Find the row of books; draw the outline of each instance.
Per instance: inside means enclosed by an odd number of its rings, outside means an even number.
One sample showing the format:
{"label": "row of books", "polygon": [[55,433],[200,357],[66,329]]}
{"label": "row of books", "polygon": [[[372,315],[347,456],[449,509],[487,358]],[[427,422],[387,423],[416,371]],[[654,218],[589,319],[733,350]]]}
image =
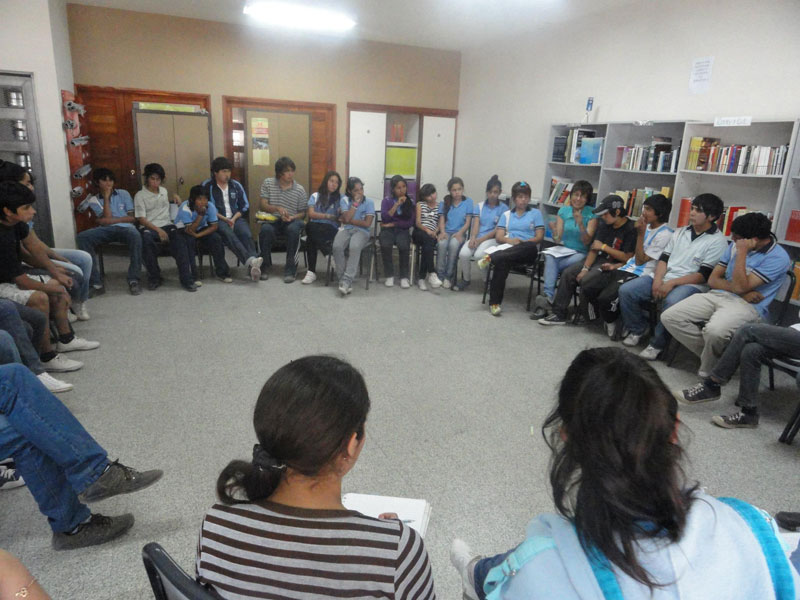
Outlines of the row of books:
{"label": "row of books", "polygon": [[659,188],[647,187],[641,188],[637,188],[630,190],[618,190],[613,193],[623,198],[628,216],[637,217],[641,214],[643,204],[646,199],[656,194],[662,194],[668,198],[672,196],[672,188],[668,186]]}
{"label": "row of books", "polygon": [[[750,212],[746,206],[727,206],[720,217],[716,222],[717,228],[726,236],[730,235],[733,221],[738,217]],[[677,227],[684,227],[688,225],[691,208],[692,197],[685,197],[680,200],[679,212],[677,222]]]}
{"label": "row of books", "polygon": [[616,153],[615,167],[626,170],[673,173],[677,172],[677,168],[680,148],[674,149],[670,138],[654,138],[650,144],[637,144],[633,146],[617,146]]}
{"label": "row of books", "polygon": [[688,170],[738,174],[769,175],[782,175],[788,153],[788,144],[779,146],[744,145],[736,144],[721,147],[719,138],[699,137],[691,137],[686,168]]}
{"label": "row of books", "polygon": [[[573,180],[555,176],[551,178],[550,189],[550,193],[548,197],[548,203],[555,205],[570,205],[570,197],[573,185]],[[589,200],[587,204],[594,205],[597,197],[595,192]]]}
{"label": "row of books", "polygon": [[582,128],[569,129],[567,136],[555,136],[551,161],[556,162],[562,162],[580,164],[599,164],[602,159],[603,137],[596,137],[596,131]]}

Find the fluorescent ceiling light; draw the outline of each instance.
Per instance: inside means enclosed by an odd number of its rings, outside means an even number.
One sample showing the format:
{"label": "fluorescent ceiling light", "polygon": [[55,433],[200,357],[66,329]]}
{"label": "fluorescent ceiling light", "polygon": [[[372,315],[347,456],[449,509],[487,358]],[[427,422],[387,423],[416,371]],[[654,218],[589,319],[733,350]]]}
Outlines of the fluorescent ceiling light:
{"label": "fluorescent ceiling light", "polygon": [[342,32],[352,29],[357,23],[345,14],[339,12],[283,2],[262,0],[255,0],[247,3],[243,10],[245,14],[267,24],[289,28],[329,32],[333,33]]}

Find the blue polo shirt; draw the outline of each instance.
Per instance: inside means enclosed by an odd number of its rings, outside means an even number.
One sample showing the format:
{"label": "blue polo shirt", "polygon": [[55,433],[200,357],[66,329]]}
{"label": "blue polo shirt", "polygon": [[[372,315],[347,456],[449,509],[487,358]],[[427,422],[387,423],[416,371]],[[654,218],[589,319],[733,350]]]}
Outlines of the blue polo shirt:
{"label": "blue polo shirt", "polygon": [[[370,215],[375,215],[374,201],[366,198],[363,198],[361,203],[355,211],[352,218],[354,220],[366,220],[366,217]],[[356,229],[364,232],[370,234],[370,228],[368,227],[357,226],[350,223],[344,224],[344,229]],[[351,202],[347,196],[342,196],[342,211],[349,211]]]}
{"label": "blue polo shirt", "polygon": [[[581,241],[581,234],[578,225],[574,219],[574,212],[572,206],[562,206],[558,211],[557,216],[561,218],[564,224],[562,238],[562,242],[564,246],[577,252],[584,253],[588,252],[588,246]],[[586,205],[581,212],[581,217],[585,228],[594,216],[592,207]]]}
{"label": "blue polo shirt", "polygon": [[[330,201],[329,202],[326,210],[322,210],[321,207],[317,207],[318,193],[313,193],[308,201],[308,207],[313,208],[317,212],[327,214],[333,216],[337,216],[347,209],[347,202],[345,196],[341,196],[338,202]],[[326,219],[310,219],[309,222],[325,224],[337,228],[339,227],[339,222]]]}
{"label": "blue polo shirt", "polygon": [[[466,224],[466,219],[472,215],[474,211],[472,198],[464,197],[458,206],[451,204],[446,216],[445,225],[445,233],[452,234],[457,232]],[[439,215],[445,215],[445,203],[443,201],[439,203]]]}
{"label": "blue polo shirt", "polygon": [[521,216],[517,215],[516,210],[507,210],[501,217],[497,227],[506,229],[506,237],[519,239],[525,241],[533,238],[536,234],[536,229],[545,227],[542,215],[539,209],[529,207]]}
{"label": "blue polo shirt", "polygon": [[482,237],[491,232],[496,228],[502,214],[508,210],[507,206],[500,202],[494,207],[490,206],[488,202],[484,201],[475,205],[475,211],[472,213],[480,218],[479,225],[478,237]]}
{"label": "blue polo shirt", "polygon": [[[134,206],[133,201],[129,193],[125,190],[114,189],[111,194],[110,201],[111,216],[117,218],[126,217],[129,213],[134,211]],[[104,202],[102,196],[98,195],[92,197],[89,202],[89,207],[97,217],[103,217],[104,213]],[[110,226],[134,227],[134,223],[116,223]]]}
{"label": "blue polo shirt", "polygon": [[[783,282],[791,263],[791,259],[785,250],[773,240],[771,244],[761,249],[749,252],[746,259],[746,274],[754,273],[765,282],[754,289],[764,296],[764,300],[754,305],[763,319],[767,316],[769,306]],[[731,281],[735,264],[736,249],[735,243],[731,242],[723,254],[718,264],[725,267],[725,279]]]}
{"label": "blue polo shirt", "polygon": [[[197,212],[189,209],[188,200],[182,203],[179,208],[176,216],[174,222],[177,226],[180,222],[185,226],[191,225],[198,216]],[[218,215],[217,210],[213,203],[209,202],[206,213],[202,218],[196,231],[201,231],[210,225],[218,222]]]}

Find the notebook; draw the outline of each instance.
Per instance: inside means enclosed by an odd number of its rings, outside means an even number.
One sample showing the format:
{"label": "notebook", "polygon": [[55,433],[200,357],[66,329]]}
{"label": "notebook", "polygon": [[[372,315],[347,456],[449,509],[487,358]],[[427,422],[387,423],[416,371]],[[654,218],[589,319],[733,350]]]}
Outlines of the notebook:
{"label": "notebook", "polygon": [[357,511],[365,515],[377,518],[381,513],[396,513],[403,522],[414,529],[424,538],[431,514],[431,505],[425,499],[417,499],[354,493],[346,493],[342,499],[343,505],[349,510]]}

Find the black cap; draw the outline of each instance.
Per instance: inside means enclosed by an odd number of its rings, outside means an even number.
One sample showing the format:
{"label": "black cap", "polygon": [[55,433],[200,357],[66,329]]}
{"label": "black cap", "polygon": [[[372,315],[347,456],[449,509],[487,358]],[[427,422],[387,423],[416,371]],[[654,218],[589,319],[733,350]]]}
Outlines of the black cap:
{"label": "black cap", "polygon": [[611,210],[619,211],[619,214],[625,215],[624,203],[621,197],[617,195],[609,195],[602,200],[593,211],[593,214],[599,216]]}

